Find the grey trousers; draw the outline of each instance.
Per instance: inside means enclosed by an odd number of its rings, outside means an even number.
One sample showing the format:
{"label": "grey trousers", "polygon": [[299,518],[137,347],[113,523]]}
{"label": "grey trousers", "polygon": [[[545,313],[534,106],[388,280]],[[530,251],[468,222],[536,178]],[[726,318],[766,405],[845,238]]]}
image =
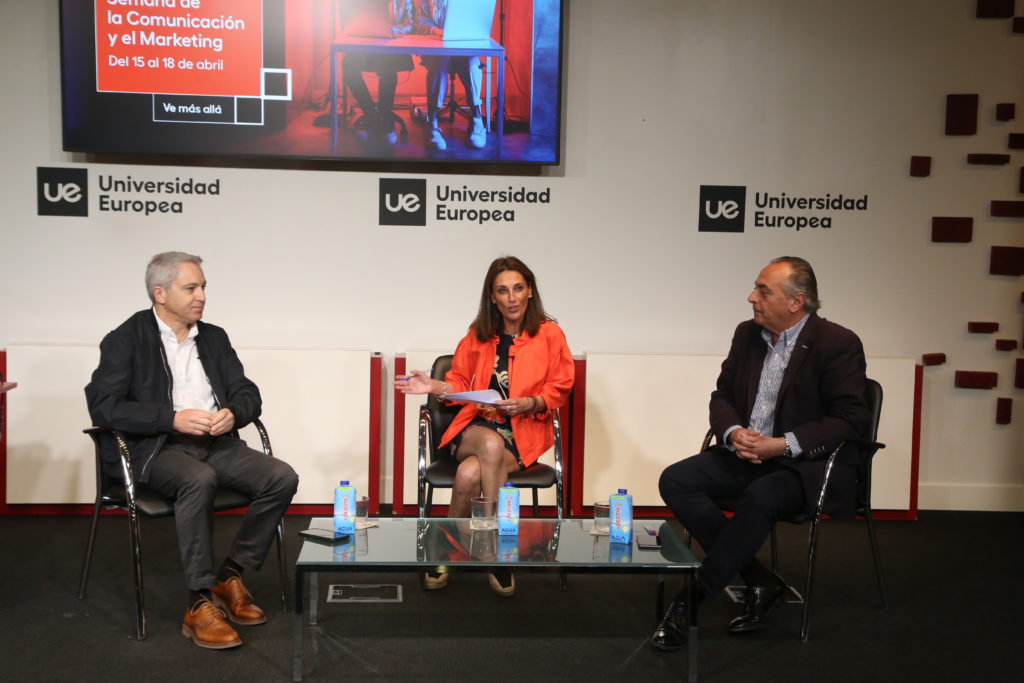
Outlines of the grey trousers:
{"label": "grey trousers", "polygon": [[175,501],[175,520],[181,558],[187,587],[196,591],[208,589],[217,582],[212,539],[214,518],[213,501],[217,486],[233,488],[253,498],[227,556],[244,568],[259,569],[274,539],[277,525],[297,490],[298,476],[288,463],[247,447],[245,442],[230,436],[210,437],[193,437],[177,435],[170,438],[153,461],[148,484],[150,488]]}

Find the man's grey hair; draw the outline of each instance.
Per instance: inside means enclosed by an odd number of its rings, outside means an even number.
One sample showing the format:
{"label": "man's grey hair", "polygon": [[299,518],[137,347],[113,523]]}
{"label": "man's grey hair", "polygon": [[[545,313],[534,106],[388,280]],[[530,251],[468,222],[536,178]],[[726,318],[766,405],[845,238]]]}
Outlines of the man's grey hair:
{"label": "man's grey hair", "polygon": [[202,263],[201,257],[183,252],[170,251],[158,254],[153,257],[147,266],[145,278],[147,293],[152,303],[156,303],[153,292],[154,287],[160,286],[167,290],[177,277],[180,265],[184,263],[192,263],[199,267]]}
{"label": "man's grey hair", "polygon": [[810,263],[801,257],[783,256],[772,260],[771,264],[782,263],[788,263],[793,271],[788,279],[782,286],[786,296],[792,298],[802,292],[805,296],[804,311],[808,313],[814,313],[822,306],[818,296],[816,277]]}

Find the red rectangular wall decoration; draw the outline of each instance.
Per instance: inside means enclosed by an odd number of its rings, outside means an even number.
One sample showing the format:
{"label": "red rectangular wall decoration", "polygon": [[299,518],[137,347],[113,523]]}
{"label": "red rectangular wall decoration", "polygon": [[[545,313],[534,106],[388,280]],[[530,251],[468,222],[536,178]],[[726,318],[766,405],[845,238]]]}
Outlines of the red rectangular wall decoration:
{"label": "red rectangular wall decoration", "polygon": [[1024,167],[1022,167],[1020,171],[1019,188],[1019,192],[1024,193]]}
{"label": "red rectangular wall decoration", "polygon": [[999,322],[968,322],[967,326],[968,328],[968,332],[975,333],[991,333],[998,332],[999,328]]}
{"label": "red rectangular wall decoration", "polygon": [[1013,120],[1015,117],[1015,103],[1000,103],[996,105],[996,120],[1004,122]]}
{"label": "red rectangular wall decoration", "polygon": [[1024,275],[1024,248],[1019,247],[999,246],[992,246],[990,254],[990,274],[997,275],[1004,275],[1017,276]]}
{"label": "red rectangular wall decoration", "polygon": [[1017,358],[1016,363],[1015,380],[1014,385],[1015,387],[1024,389],[1024,358]]}
{"label": "red rectangular wall decoration", "polygon": [[976,13],[976,18],[1003,19],[1007,19],[1013,17],[1015,12],[1015,0],[977,0]]}
{"label": "red rectangular wall decoration", "polygon": [[974,165],[1004,165],[1009,163],[1010,159],[1010,155],[1006,154],[980,153],[967,154],[967,164]]}
{"label": "red rectangular wall decoration", "polygon": [[1024,17],[1014,17],[1012,23],[1012,32],[1019,34],[1024,33]]}
{"label": "red rectangular wall decoration", "polygon": [[975,135],[977,130],[979,94],[951,94],[946,96],[945,135]]}
{"label": "red rectangular wall decoration", "polygon": [[931,241],[935,243],[968,243],[972,241],[973,233],[973,217],[932,217],[932,224]]}
{"label": "red rectangular wall decoration", "polygon": [[954,383],[956,387],[975,389],[991,389],[996,387],[998,382],[998,374],[994,372],[978,371],[958,371],[955,371]]}
{"label": "red rectangular wall decoration", "polygon": [[910,171],[910,176],[915,177],[926,177],[930,175],[931,165],[931,156],[911,156]]}
{"label": "red rectangular wall decoration", "polygon": [[1010,424],[1012,419],[1012,398],[997,398],[996,423],[1002,425]]}
{"label": "red rectangular wall decoration", "polygon": [[1020,133],[1012,133],[1008,135],[1008,149],[1024,149],[1024,134]]}
{"label": "red rectangular wall decoration", "polygon": [[995,342],[995,349],[1003,351],[1012,351],[1016,349],[1018,345],[1017,339],[997,339]]}
{"label": "red rectangular wall decoration", "polygon": [[991,203],[990,212],[991,216],[996,217],[1024,217],[1024,201],[993,200]]}
{"label": "red rectangular wall decoration", "polygon": [[922,355],[922,363],[926,366],[935,366],[943,364],[946,362],[946,353],[927,353]]}

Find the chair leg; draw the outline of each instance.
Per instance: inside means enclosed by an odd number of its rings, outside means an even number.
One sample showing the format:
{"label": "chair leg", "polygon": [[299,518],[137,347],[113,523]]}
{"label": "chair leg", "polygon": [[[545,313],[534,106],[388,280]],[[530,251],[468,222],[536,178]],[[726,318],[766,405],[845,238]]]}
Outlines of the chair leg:
{"label": "chair leg", "polygon": [[280,582],[281,586],[281,598],[282,612],[288,612],[287,601],[288,571],[286,561],[286,552],[283,523],[283,518],[277,526],[276,535],[277,556]]}
{"label": "chair leg", "polygon": [[865,517],[874,564],[877,581],[883,609],[888,609],[888,603],[881,563],[881,559],[873,523],[871,510],[867,509]]}
{"label": "chair leg", "polygon": [[141,537],[138,514],[137,510],[132,505],[128,510],[128,520],[132,559],[134,587],[136,596],[136,623],[138,640],[144,640],[146,636],[146,621],[144,603],[143,576],[141,550]]}
{"label": "chair leg", "polygon": [[94,508],[90,525],[85,556],[83,562],[80,578],[80,586],[78,595],[78,599],[84,599],[91,566],[91,562],[101,503],[99,497],[97,497]]}
{"label": "chair leg", "polygon": [[820,522],[820,518],[816,518],[811,521],[809,535],[807,568],[803,599],[803,607],[801,625],[801,641],[805,643],[808,641],[809,633],[809,623],[814,571],[816,560],[816,547]]}
{"label": "chair leg", "polygon": [[423,517],[430,517],[432,509],[432,504],[433,486],[427,482],[426,495],[426,502],[424,508],[424,512]]}
{"label": "chair leg", "polygon": [[539,517],[539,499],[538,490],[535,486],[532,490],[533,496],[533,517],[535,518]]}

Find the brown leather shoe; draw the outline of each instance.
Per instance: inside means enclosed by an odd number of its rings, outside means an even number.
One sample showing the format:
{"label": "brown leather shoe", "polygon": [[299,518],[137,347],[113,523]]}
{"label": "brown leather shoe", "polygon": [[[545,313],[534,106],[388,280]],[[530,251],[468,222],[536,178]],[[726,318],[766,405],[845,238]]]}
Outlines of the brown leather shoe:
{"label": "brown leather shoe", "polygon": [[209,649],[225,649],[239,646],[243,643],[238,635],[227,623],[224,619],[224,615],[213,603],[206,599],[202,599],[185,612],[181,632],[198,646]]}
{"label": "brown leather shoe", "polygon": [[241,625],[256,625],[265,623],[267,618],[264,612],[257,606],[253,604],[253,595],[246,589],[239,576],[235,575],[225,581],[216,584],[210,590],[211,596],[214,602],[225,611],[230,620]]}

